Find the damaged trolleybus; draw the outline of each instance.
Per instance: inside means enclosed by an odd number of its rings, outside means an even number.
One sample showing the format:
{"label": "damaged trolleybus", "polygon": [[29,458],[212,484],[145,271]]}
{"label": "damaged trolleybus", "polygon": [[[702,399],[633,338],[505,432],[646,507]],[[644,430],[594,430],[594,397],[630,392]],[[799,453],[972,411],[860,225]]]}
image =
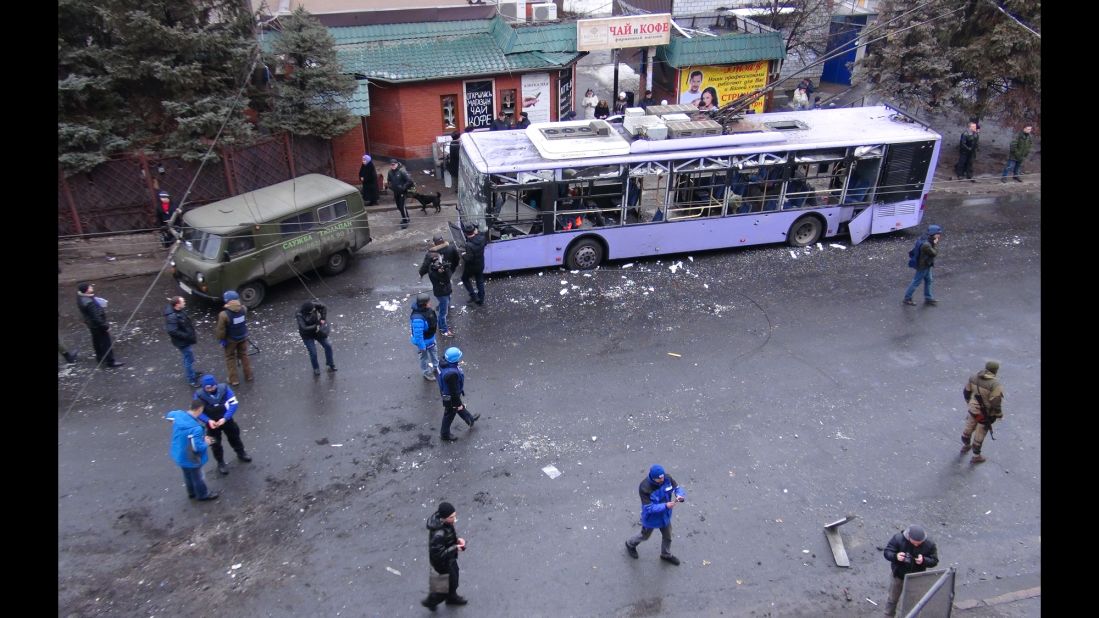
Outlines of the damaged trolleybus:
{"label": "damaged trolleybus", "polygon": [[[560,265],[573,269],[592,269],[605,260],[784,242],[800,247],[847,232],[855,245],[869,236],[919,225],[938,158],[941,136],[910,116],[886,106],[784,112],[747,115],[723,135],[720,123],[665,113],[678,106],[650,106],[647,113],[633,108],[618,126],[601,120],[537,123],[523,130],[469,133],[461,141],[458,199],[461,225],[473,224],[486,234],[485,273]],[[460,226],[451,225],[460,246],[464,240]]]}

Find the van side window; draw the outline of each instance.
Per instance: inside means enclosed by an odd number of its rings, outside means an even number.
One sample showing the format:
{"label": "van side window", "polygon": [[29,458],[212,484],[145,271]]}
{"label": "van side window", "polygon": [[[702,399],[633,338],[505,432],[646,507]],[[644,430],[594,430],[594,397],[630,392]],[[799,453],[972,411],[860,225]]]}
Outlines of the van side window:
{"label": "van side window", "polygon": [[328,205],[321,207],[317,210],[317,218],[318,222],[323,223],[344,217],[348,214],[348,205],[346,201],[341,201],[334,204]]}
{"label": "van side window", "polygon": [[316,227],[313,211],[308,211],[299,215],[283,220],[281,224],[281,232],[283,236],[288,237],[298,236]]}
{"label": "van side window", "polygon": [[255,242],[253,237],[250,233],[244,235],[232,236],[228,238],[227,250],[230,255],[234,256],[251,251],[255,248]]}

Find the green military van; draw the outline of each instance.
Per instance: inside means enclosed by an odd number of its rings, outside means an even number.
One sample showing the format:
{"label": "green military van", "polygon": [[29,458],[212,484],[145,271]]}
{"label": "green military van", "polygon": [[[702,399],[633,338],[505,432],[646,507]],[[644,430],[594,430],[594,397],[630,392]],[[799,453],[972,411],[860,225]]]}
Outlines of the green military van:
{"label": "green military van", "polygon": [[184,292],[220,303],[224,291],[237,290],[245,307],[254,308],[262,303],[267,287],[317,269],[327,274],[338,274],[346,268],[352,255],[371,241],[367,216],[361,195],[356,187],[321,174],[310,174],[189,210],[182,217],[182,241],[173,258],[173,275]]}

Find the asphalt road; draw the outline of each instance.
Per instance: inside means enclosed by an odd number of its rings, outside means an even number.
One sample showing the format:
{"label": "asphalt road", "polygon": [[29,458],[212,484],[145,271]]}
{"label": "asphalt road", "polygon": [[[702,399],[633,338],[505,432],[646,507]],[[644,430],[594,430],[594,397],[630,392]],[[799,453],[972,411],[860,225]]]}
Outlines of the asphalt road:
{"label": "asphalt road", "polygon": [[[456,288],[453,342],[465,351],[468,404],[482,419],[472,432],[456,421],[457,443],[440,444],[438,387],[421,379],[406,325],[410,298],[430,286],[417,279],[418,251],[368,255],[337,277],[305,282],[329,306],[338,373],[313,377],[292,316],[309,292],[297,282],[276,287],[250,319],[257,379],[238,388],[243,439],[254,463],[230,462],[231,474],[221,478],[209,464],[206,478],[223,496],[214,503],[189,502],[167,452],[170,426],[162,414],[185,406],[191,395],[162,324],[164,297],[176,293],[170,280],[141,277],[96,287],[117,327],[151,293],[116,346],[124,369],[95,371],[90,360],[59,370],[59,615],[181,615],[185,613],[288,616],[421,616],[427,577],[425,520],[439,500],[454,502],[469,549],[460,559],[466,607],[439,609],[469,616],[595,615],[870,616],[882,611],[889,571],[879,549],[907,523],[922,523],[938,544],[943,565],[958,569],[958,597],[987,597],[1040,584],[1041,215],[1039,197],[1012,200],[932,201],[925,220],[946,228],[934,280],[939,307],[903,307],[899,301],[912,273],[905,265],[915,232],[871,238],[855,248],[844,237],[799,252],[776,246],[612,263],[594,272],[532,271],[490,278],[485,307],[464,306],[465,293]],[[639,546],[640,560],[630,560],[621,544],[639,529],[637,485],[656,462],[688,489],[689,501],[675,509],[673,550],[684,562],[678,568],[659,561],[659,537]],[[990,461],[975,467],[957,455],[965,411],[960,389],[988,357],[1001,360],[1006,414],[984,451]],[[213,333],[214,309],[198,307],[198,366],[226,376]],[[92,351],[68,287],[59,291],[63,333],[88,358]],[[840,528],[852,565],[848,570],[835,567],[821,526],[850,513],[859,518]],[[1039,615],[1039,599],[1032,600],[961,615]],[[542,469],[551,464],[562,473],[552,480]]]}

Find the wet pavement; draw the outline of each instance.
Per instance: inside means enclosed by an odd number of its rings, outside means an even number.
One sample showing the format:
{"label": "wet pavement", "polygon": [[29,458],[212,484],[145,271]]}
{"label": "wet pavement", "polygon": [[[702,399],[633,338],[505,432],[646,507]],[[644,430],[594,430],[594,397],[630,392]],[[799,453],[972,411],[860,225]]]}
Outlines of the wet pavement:
{"label": "wet pavement", "polygon": [[[925,221],[946,228],[935,277],[938,307],[903,307],[899,300],[913,272],[904,265],[916,231],[872,238],[854,248],[844,236],[801,250],[773,246],[609,263],[595,272],[533,271],[490,277],[485,306],[464,305],[466,294],[456,287],[451,342],[465,351],[468,405],[483,418],[471,432],[456,421],[457,442],[439,444],[439,390],[420,378],[407,324],[409,299],[430,286],[417,278],[420,250],[363,251],[343,275],[277,285],[250,318],[256,380],[237,389],[244,442],[254,463],[229,462],[228,477],[207,464],[207,480],[223,497],[214,503],[189,502],[167,450],[170,427],[163,414],[186,405],[191,395],[160,317],[165,297],[177,293],[169,278],[135,277],[101,284],[124,369],[95,371],[90,360],[59,369],[59,615],[174,615],[230,611],[243,615],[426,615],[426,518],[440,499],[454,503],[469,550],[461,556],[463,607],[439,609],[464,615],[602,615],[869,616],[881,613],[889,572],[880,548],[907,523],[923,523],[939,547],[942,565],[958,568],[958,599],[986,599],[1040,584],[1041,218],[1037,195],[1011,199],[931,199]],[[657,538],[641,545],[637,562],[627,556],[621,543],[637,531],[639,483],[652,463],[661,463],[690,493],[674,515],[676,567],[659,561]],[[999,359],[1006,392],[1005,417],[984,449],[990,461],[975,468],[957,454],[964,411],[960,388],[987,357]],[[311,292],[328,305],[338,372],[314,378],[292,316]],[[197,366],[225,377],[211,307],[195,306]],[[92,353],[69,284],[58,288],[62,333],[87,358]],[[848,514],[859,518],[840,528],[853,567],[835,567],[821,526]],[[1038,597],[958,614],[1039,616]],[[149,293],[127,329],[120,325]],[[542,469],[551,464],[562,473],[552,480]]]}

